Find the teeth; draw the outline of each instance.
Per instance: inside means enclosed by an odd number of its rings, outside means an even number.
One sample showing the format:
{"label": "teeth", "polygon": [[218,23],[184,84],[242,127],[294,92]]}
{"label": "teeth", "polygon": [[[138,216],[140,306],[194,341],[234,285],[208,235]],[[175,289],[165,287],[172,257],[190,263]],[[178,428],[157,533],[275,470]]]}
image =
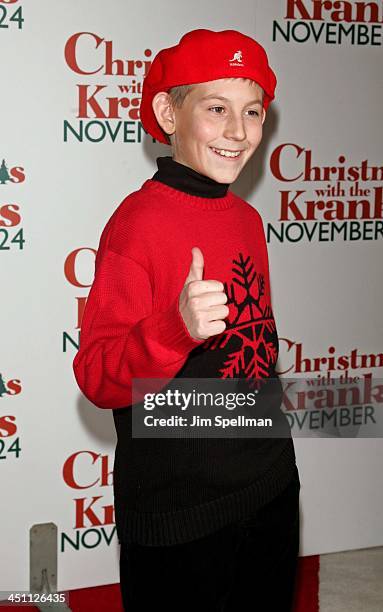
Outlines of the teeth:
{"label": "teeth", "polygon": [[240,155],[241,151],[238,151],[234,152],[221,149],[217,149],[213,147],[211,147],[213,151],[214,151],[223,156],[230,157],[237,157]]}

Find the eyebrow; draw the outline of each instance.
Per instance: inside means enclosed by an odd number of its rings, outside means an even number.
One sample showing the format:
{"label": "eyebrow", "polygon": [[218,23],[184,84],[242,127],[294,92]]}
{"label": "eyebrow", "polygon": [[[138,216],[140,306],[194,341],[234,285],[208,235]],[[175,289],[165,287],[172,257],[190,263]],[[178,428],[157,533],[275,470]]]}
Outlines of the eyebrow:
{"label": "eyebrow", "polygon": [[[209,99],[219,99],[224,101],[229,102],[229,101],[226,97],[214,94],[209,94],[211,95],[207,95],[201,98],[201,101]],[[257,103],[262,105],[262,101],[258,99],[254,99],[246,104],[246,106],[254,104],[258,104]]]}

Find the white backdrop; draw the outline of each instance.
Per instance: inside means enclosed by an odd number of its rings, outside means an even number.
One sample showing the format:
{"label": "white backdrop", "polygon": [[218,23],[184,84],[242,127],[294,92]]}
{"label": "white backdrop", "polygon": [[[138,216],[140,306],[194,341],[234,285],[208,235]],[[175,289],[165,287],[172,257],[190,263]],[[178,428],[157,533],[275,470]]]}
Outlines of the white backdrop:
{"label": "white backdrop", "polygon": [[[186,31],[199,27],[242,30],[264,45],[278,80],[275,100],[268,109],[261,146],[232,188],[260,211],[268,235],[273,304],[280,342],[279,368],[283,376],[304,376],[298,356],[310,363],[312,377],[332,371],[328,356],[373,355],[366,367],[350,362],[349,374],[382,376],[381,276],[382,244],[381,239],[382,209],[372,203],[381,201],[382,3],[357,14],[355,2],[344,2],[344,14],[329,10],[314,14],[312,2],[247,1],[225,4],[216,0],[191,2],[118,0],[107,3],[93,0],[54,2],[47,0],[0,2],[1,98],[0,129],[0,256],[2,277],[0,369],[1,531],[2,554],[0,590],[29,589],[29,528],[36,523],[56,522],[59,535],[59,590],[118,582],[118,545],[113,516],[112,472],[116,438],[111,411],[96,408],[80,394],[71,368],[78,342],[82,310],[93,278],[95,253],[103,226],[123,198],[155,173],[155,157],[170,154],[169,147],[154,142],[142,130],[137,113],[145,65],[162,48],[175,44]],[[383,448],[381,439],[295,439],[301,482],[301,556],[383,544],[383,493],[381,471]],[[363,238],[355,239],[364,222],[359,211],[355,220],[350,219],[348,203],[356,180],[324,180],[323,167],[359,167],[359,189],[368,190],[365,216],[370,228]],[[105,74],[106,54],[123,61],[124,75]],[[118,116],[108,118],[108,98],[126,98],[129,107],[120,106]],[[334,206],[331,188],[343,189],[343,214]],[[305,162],[321,169],[315,181],[304,175]],[[309,219],[307,202],[322,200],[327,208],[315,207],[315,218]],[[363,166],[376,167],[376,173],[363,176]],[[344,222],[345,228],[331,239],[331,231]],[[81,32],[74,52],[68,41]],[[323,359],[319,370],[314,358]],[[277,240],[281,232],[290,238]]]}

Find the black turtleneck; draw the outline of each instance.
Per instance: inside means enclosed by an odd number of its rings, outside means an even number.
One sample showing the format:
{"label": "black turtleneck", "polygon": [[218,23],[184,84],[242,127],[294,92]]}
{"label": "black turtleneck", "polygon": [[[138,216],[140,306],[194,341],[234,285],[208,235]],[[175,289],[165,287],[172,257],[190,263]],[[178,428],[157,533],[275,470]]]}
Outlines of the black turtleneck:
{"label": "black turtleneck", "polygon": [[176,161],[170,156],[164,156],[156,159],[158,169],[151,179],[156,180],[192,195],[211,198],[220,198],[226,195],[230,184],[220,183],[209,177],[198,172],[190,167]]}

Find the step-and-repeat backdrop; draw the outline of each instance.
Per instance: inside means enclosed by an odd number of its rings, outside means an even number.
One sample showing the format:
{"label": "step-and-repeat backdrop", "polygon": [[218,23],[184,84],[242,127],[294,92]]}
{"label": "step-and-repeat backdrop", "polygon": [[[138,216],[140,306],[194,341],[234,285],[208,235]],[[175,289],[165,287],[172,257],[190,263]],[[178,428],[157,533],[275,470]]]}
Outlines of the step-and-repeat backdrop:
{"label": "step-and-repeat backdrop", "polygon": [[[118,543],[114,520],[112,473],[116,438],[111,411],[98,409],[79,393],[71,366],[79,343],[82,313],[93,278],[97,243],[106,221],[125,196],[154,174],[156,156],[170,154],[169,148],[154,141],[141,127],[139,109],[143,80],[158,49],[176,44],[185,32],[194,28],[237,29],[256,38],[266,49],[278,79],[276,99],[268,110],[262,143],[233,188],[262,214],[268,239],[273,302],[280,343],[279,369],[281,376],[325,379],[340,376],[378,381],[383,372],[382,289],[381,280],[383,213],[381,142],[383,8],[381,2],[321,2],[302,0],[220,2],[160,0],[101,1],[0,0],[0,215],[1,333],[0,356],[1,590],[29,589],[29,529],[36,524],[53,522],[58,528],[58,586],[61,590],[118,582]],[[311,435],[294,440],[301,479],[302,555],[383,545],[382,439],[362,435],[367,412],[348,405],[337,436],[321,436],[314,417],[310,423]],[[299,410],[291,410],[293,430],[298,431],[303,418]]]}

